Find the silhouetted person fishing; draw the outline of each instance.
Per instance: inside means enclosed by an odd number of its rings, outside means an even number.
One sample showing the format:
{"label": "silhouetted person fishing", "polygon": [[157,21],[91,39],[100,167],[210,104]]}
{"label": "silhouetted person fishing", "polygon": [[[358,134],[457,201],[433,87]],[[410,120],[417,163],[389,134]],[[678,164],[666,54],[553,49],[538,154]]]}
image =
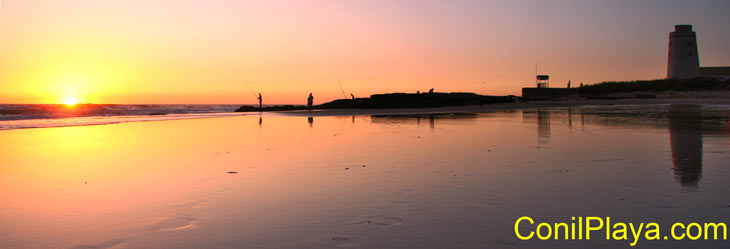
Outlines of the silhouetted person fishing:
{"label": "silhouetted person fishing", "polygon": [[259,109],[262,109],[262,97],[261,93],[259,93],[257,98],[259,102]]}
{"label": "silhouetted person fishing", "polygon": [[314,98],[312,94],[312,93],[310,93],[307,100],[307,106],[308,110],[312,111],[313,99]]}

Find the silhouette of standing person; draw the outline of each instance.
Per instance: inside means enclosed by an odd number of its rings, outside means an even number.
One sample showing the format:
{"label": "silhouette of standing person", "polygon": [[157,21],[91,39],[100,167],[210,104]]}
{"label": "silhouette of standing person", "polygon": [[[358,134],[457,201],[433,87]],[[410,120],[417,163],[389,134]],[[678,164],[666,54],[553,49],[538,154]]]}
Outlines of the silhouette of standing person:
{"label": "silhouette of standing person", "polygon": [[313,99],[314,98],[312,94],[312,93],[310,93],[307,100],[307,106],[308,110],[312,111]]}
{"label": "silhouette of standing person", "polygon": [[351,93],[351,97],[353,101],[355,98],[354,94]]}
{"label": "silhouette of standing person", "polygon": [[257,98],[259,102],[259,109],[262,109],[262,96],[260,92],[258,95],[258,98]]}
{"label": "silhouette of standing person", "polygon": [[567,88],[571,88],[571,82],[570,80],[567,84]]}

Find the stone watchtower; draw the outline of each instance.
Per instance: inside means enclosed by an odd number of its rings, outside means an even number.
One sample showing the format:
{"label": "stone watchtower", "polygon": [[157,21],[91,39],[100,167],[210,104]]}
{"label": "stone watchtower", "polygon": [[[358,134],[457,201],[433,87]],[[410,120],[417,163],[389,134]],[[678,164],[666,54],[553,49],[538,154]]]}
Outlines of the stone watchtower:
{"label": "stone watchtower", "polygon": [[696,34],[692,29],[692,25],[675,25],[675,31],[669,34],[669,43],[667,77],[668,78],[684,79],[697,77],[700,75],[700,71],[698,51],[696,39]]}

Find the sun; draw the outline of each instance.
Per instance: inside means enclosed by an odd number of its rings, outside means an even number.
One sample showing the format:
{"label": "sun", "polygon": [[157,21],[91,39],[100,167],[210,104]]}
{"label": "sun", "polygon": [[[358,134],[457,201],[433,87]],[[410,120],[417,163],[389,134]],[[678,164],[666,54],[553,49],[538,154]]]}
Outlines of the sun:
{"label": "sun", "polygon": [[69,97],[65,99],[64,98],[63,102],[65,105],[70,106],[76,105],[78,102],[79,101],[75,98],[73,97]]}

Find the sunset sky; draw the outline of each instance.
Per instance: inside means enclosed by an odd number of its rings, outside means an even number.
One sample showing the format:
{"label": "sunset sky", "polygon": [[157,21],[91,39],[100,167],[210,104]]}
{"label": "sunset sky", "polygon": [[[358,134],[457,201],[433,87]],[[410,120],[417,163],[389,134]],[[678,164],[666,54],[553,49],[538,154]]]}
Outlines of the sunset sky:
{"label": "sunset sky", "polygon": [[146,104],[194,103],[199,104],[236,104],[257,102],[243,81],[257,92],[262,92],[265,104],[303,103],[311,91],[317,103],[343,97],[335,75],[340,78],[344,91],[362,98],[374,93],[426,91],[433,87],[437,92],[466,91],[493,95],[520,94],[520,88],[534,85],[535,62],[539,62],[539,73],[551,75],[551,86],[564,87],[569,79],[574,85],[612,80],[655,79],[665,77],[668,35],[676,24],[692,24],[698,33],[700,60],[703,66],[730,66],[730,1],[645,0],[591,1],[584,0],[526,1],[453,0],[361,0],[284,1],[276,0],[1,0],[0,13],[0,103],[59,103],[70,97],[93,103]]}

